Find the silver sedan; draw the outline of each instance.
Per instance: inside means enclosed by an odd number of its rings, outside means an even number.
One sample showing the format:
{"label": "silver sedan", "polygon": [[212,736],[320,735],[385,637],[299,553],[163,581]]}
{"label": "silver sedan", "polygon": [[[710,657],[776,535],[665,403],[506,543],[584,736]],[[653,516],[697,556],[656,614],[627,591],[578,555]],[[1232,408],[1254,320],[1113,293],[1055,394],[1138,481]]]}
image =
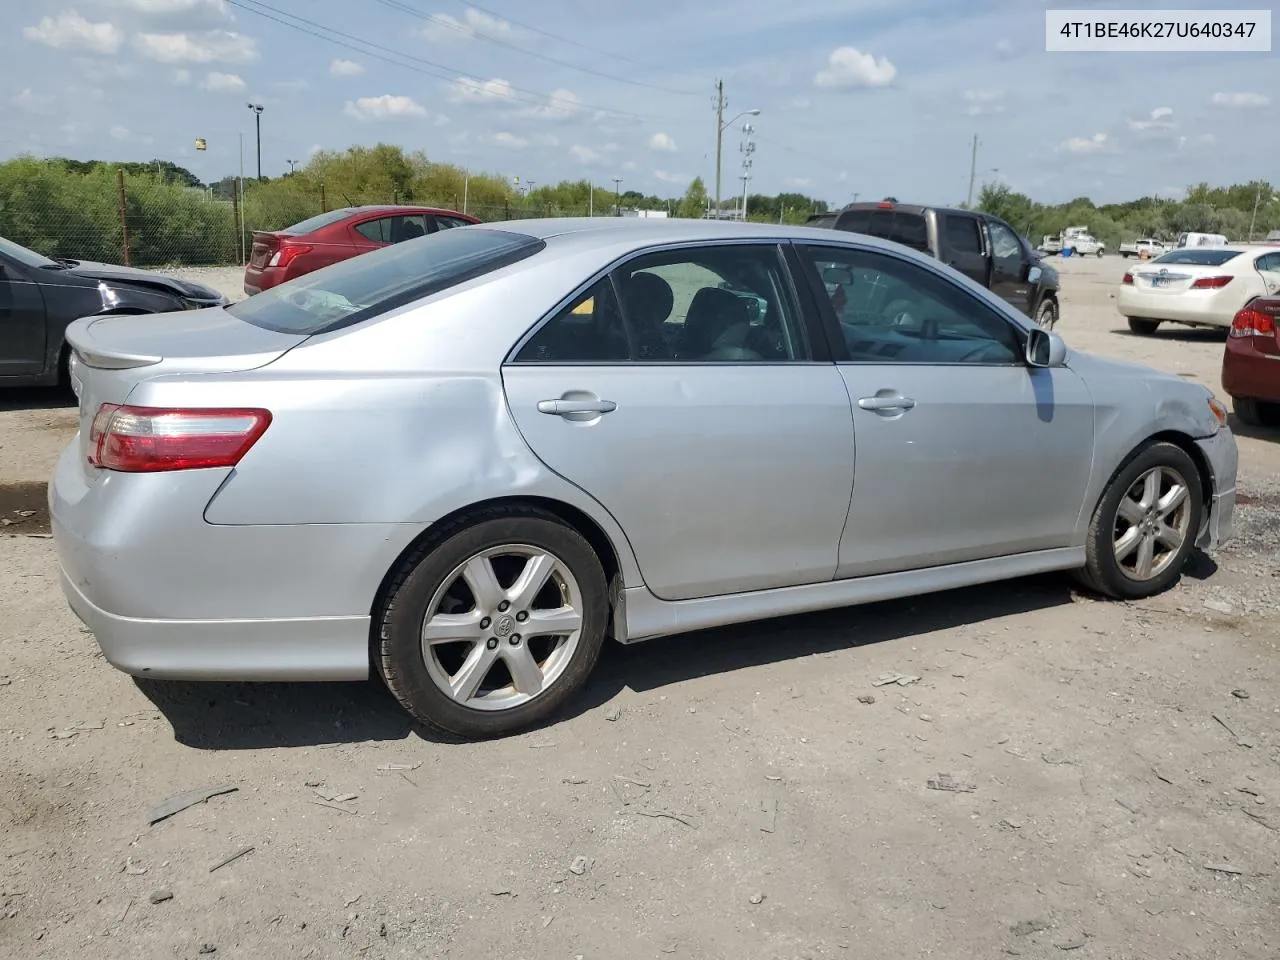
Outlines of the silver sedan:
{"label": "silver sedan", "polygon": [[501,735],[550,719],[590,674],[607,636],[624,643],[767,617],[858,604],[1049,571],[1073,571],[1093,589],[1115,598],[1144,598],[1173,585],[1193,547],[1211,548],[1231,534],[1238,453],[1222,407],[1205,388],[1149,369],[1078,353],[951,268],[892,243],[824,230],[692,221],[594,219],[473,225],[387,248],[297,279],[232,306],[193,314],[83,318],[69,328],[81,431],[59,460],[49,493],[64,592],[113,665],[134,675],[192,680],[358,680],[374,669],[413,717],[468,738]]}

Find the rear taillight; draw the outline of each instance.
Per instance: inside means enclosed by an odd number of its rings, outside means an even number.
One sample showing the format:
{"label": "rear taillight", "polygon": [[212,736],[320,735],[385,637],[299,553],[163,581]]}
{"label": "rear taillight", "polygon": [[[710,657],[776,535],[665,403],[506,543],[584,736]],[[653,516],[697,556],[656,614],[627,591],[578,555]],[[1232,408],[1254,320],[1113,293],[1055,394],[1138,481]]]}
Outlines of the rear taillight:
{"label": "rear taillight", "polygon": [[308,244],[300,244],[286,243],[273,253],[267,265],[271,267],[286,267],[300,255],[310,252],[313,248]]}
{"label": "rear taillight", "polygon": [[1276,332],[1276,315],[1280,310],[1280,301],[1273,303],[1261,303],[1248,305],[1237,313],[1233,319],[1229,333],[1230,337],[1274,337]]}
{"label": "rear taillight", "polygon": [[1215,277],[1206,277],[1195,280],[1192,285],[1191,289],[1220,289],[1228,285],[1234,279],[1230,276],[1217,276]]}
{"label": "rear taillight", "polygon": [[263,409],[235,408],[182,409],[103,404],[95,415],[90,432],[88,462],[94,467],[123,472],[153,472],[235,466],[263,434],[272,420],[270,412]]}
{"label": "rear taillight", "polygon": [[1123,276],[1122,285],[1134,285],[1134,279],[1132,273],[1126,272]]}

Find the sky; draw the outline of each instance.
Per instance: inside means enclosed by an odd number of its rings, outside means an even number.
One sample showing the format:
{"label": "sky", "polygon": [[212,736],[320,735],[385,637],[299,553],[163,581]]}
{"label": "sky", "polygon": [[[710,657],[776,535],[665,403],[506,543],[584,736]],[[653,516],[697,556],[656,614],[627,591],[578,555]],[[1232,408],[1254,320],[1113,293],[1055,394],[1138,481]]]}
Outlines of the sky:
{"label": "sky", "polygon": [[722,79],[727,101],[720,194],[727,199],[742,192],[742,142],[752,140],[750,193],[803,192],[837,204],[892,195],[905,202],[957,203],[967,196],[975,135],[977,184],[1000,181],[1045,203],[1087,196],[1102,204],[1151,195],[1179,197],[1190,184],[1276,180],[1280,125],[1274,122],[1280,66],[1273,53],[1045,53],[1045,9],[1239,9],[1249,2],[1045,2],[1041,0],[706,0],[697,6],[669,0],[486,0],[482,8],[448,0],[37,0],[0,6],[0,158],[21,154],[125,161],[172,160],[207,181],[256,168],[253,102],[261,105],[262,173],[276,176],[320,150],[384,141],[470,168],[536,184],[586,178],[606,187],[678,197],[696,175],[715,193],[715,82]]}

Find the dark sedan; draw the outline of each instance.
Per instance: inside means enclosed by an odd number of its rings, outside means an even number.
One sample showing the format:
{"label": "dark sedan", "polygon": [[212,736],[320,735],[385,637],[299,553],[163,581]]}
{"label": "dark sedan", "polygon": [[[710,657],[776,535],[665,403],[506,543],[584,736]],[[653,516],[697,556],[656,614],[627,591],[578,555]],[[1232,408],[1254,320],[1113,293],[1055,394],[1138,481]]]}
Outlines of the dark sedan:
{"label": "dark sedan", "polygon": [[225,296],[199,284],[140,269],[65,259],[51,259],[0,237],[0,386],[51,385],[66,381],[67,353],[64,337],[66,326],[80,317],[102,314],[141,314],[180,311],[227,304]]}

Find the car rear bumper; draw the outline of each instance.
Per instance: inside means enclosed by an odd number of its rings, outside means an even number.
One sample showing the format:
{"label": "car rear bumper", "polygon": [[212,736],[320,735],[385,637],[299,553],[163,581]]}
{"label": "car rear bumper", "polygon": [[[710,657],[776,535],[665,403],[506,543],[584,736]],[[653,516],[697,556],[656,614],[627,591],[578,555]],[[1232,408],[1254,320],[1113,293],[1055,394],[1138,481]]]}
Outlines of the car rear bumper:
{"label": "car rear bumper", "polygon": [[1254,347],[1253,338],[1230,337],[1224,351],[1221,380],[1224,389],[1230,396],[1247,398],[1269,402],[1280,402],[1280,356],[1264,354]]}
{"label": "car rear bumper", "polygon": [[1238,295],[1224,296],[1214,291],[1203,291],[1157,294],[1123,286],[1117,298],[1117,309],[1123,316],[1226,328],[1230,327],[1232,320],[1240,305]]}
{"label": "car rear bumper", "polygon": [[1238,464],[1238,449],[1233,433],[1224,427],[1211,437],[1195,441],[1209,464],[1212,475],[1212,490],[1209,497],[1209,508],[1196,542],[1197,547],[1208,550],[1215,549],[1230,540],[1233,534]]}
{"label": "car rear bumper", "polygon": [[50,512],[63,590],[71,607],[94,633],[107,660],[127,673],[173,679],[216,680],[354,680],[368,677],[371,609],[383,578],[424,524],[215,525],[204,521],[203,510],[226,476],[226,470],[198,470],[151,474],[109,474],[88,483],[75,440],[61,456],[49,489]]}

